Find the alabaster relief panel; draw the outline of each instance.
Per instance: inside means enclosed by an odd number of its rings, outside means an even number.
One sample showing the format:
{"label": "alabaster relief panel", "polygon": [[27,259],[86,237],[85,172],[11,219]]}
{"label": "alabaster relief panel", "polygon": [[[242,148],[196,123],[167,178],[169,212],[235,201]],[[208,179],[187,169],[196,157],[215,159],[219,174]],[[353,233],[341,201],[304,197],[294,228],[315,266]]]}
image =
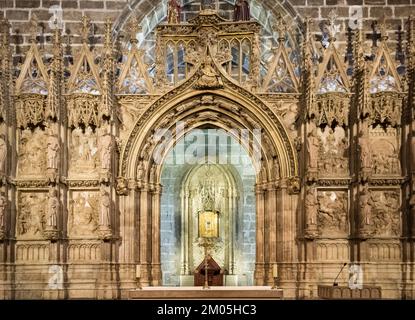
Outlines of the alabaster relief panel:
{"label": "alabaster relief panel", "polygon": [[18,152],[18,178],[28,178],[32,179],[37,178],[41,178],[44,176],[46,169],[46,146],[45,142],[47,138],[46,132],[40,128],[36,128],[33,130],[28,129],[20,131],[19,135]]}
{"label": "alabaster relief panel", "polygon": [[72,191],[69,206],[69,213],[68,230],[70,237],[95,237],[99,224],[99,202],[100,200],[98,191]]}
{"label": "alabaster relief panel", "polygon": [[349,228],[348,225],[348,191],[323,191],[319,190],[317,194],[318,208],[317,219],[319,232],[321,236],[334,237],[342,237],[347,236]]}
{"label": "alabaster relief panel", "polygon": [[341,127],[336,127],[335,130],[327,128],[323,131],[319,129],[318,134],[320,144],[319,155],[318,170],[321,176],[347,176],[349,171],[348,152],[349,148],[345,130]]}
{"label": "alabaster relief panel", "polygon": [[46,227],[47,221],[47,210],[48,198],[47,193],[37,192],[19,192],[18,197],[18,210],[16,230],[17,238],[20,239],[26,238],[33,239],[43,238],[43,233]]}
{"label": "alabaster relief panel", "polygon": [[[401,206],[400,201],[400,191],[370,190],[366,203],[361,203],[360,214],[361,222],[361,228],[365,230],[368,235],[386,237],[391,236],[395,237],[400,235],[401,226],[400,209]],[[361,201],[366,198],[361,196]]]}
{"label": "alabaster relief panel", "polygon": [[72,178],[96,178],[99,174],[100,159],[98,149],[98,142],[97,133],[93,131],[89,126],[83,131],[82,129],[78,128],[72,131],[70,137],[70,150],[69,154],[70,158],[69,165],[69,176]]}
{"label": "alabaster relief panel", "polygon": [[385,130],[381,127],[370,128],[370,147],[372,168],[373,174],[382,176],[389,175],[401,175],[401,166],[399,158],[400,149],[399,134],[397,129],[389,127]]}

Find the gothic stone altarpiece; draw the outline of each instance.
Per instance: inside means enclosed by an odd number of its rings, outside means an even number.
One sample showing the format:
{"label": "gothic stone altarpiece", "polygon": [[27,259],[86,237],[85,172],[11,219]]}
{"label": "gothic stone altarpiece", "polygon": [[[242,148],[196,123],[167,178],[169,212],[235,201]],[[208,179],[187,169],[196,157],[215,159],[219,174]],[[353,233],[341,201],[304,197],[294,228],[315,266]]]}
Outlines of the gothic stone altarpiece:
{"label": "gothic stone altarpiece", "polygon": [[[413,20],[408,20],[405,71],[400,71],[388,45],[387,33],[379,22],[380,40],[368,53],[366,35],[360,30],[353,31],[351,71],[336,43],[335,15],[330,15],[322,38],[311,36],[309,19],[301,23],[301,39],[297,46],[293,28],[279,15],[271,27],[277,38],[268,59],[264,61],[260,24],[253,20],[228,21],[218,15],[214,8],[208,8],[184,24],[174,12],[156,28],[154,64],[149,65],[137,39],[140,24],[133,16],[125,28],[130,38],[126,51],[120,52],[113,43],[111,21],[106,22],[104,44],[92,49],[89,40],[92,22],[84,15],[79,30],[80,45],[73,49],[73,59],[67,60],[60,29],[54,28],[49,52],[44,51],[38,41],[39,27],[35,17],[31,21],[30,47],[22,64],[12,65],[8,21],[1,21],[0,110],[0,298],[125,298],[135,286],[135,265],[141,265],[141,284],[161,286],[160,237],[160,199],[163,189],[160,180],[162,165],[151,157],[160,144],[154,135],[157,128],[174,129],[176,122],[183,122],[184,134],[201,126],[219,127],[227,131],[232,129],[263,130],[256,182],[256,253],[254,281],[256,285],[272,285],[272,266],[278,265],[280,286],[286,297],[307,298],[314,296],[318,284],[330,284],[344,262],[357,263],[363,267],[365,285],[382,286],[382,296],[391,298],[414,297],[414,280],[409,276],[414,270],[415,198],[415,121],[413,96],[415,80],[415,29]],[[57,271],[65,274],[62,285],[50,287],[49,280]]]}

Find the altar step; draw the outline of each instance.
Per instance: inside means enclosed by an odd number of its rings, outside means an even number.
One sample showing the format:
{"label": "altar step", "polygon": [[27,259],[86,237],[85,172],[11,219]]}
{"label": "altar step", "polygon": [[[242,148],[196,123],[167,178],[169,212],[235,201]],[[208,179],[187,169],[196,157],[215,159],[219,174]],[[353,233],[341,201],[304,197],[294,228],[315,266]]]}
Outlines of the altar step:
{"label": "altar step", "polygon": [[270,287],[250,286],[252,287],[210,287],[210,289],[203,289],[203,287],[145,287],[142,289],[138,289],[130,291],[129,296],[130,299],[139,300],[143,300],[147,299],[154,300],[180,300],[184,299],[201,300],[230,300],[234,299],[243,300],[243,299],[250,300],[274,300],[283,298],[283,290],[279,289],[273,289]]}

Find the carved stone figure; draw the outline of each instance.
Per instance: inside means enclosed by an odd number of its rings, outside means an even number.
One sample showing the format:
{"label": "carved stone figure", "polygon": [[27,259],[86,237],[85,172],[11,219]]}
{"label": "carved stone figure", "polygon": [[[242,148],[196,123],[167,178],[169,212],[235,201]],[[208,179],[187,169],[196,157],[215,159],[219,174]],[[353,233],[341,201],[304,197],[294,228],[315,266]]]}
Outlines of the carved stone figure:
{"label": "carved stone figure", "polygon": [[138,180],[142,180],[144,177],[144,165],[143,161],[140,161],[137,169],[137,178]]}
{"label": "carved stone figure", "polygon": [[275,179],[279,179],[281,178],[280,169],[280,165],[279,160],[278,158],[274,158],[273,163],[273,176]]}
{"label": "carved stone figure", "polygon": [[57,195],[57,191],[55,188],[51,188],[49,192],[48,206],[47,219],[47,229],[56,229],[57,227],[57,218],[59,207],[59,200]]}
{"label": "carved stone figure", "polygon": [[317,131],[316,128],[312,128],[314,129],[308,134],[307,145],[306,143],[307,149],[307,160],[308,168],[313,169],[317,169],[318,165],[318,154],[320,146],[320,141],[317,135]]}
{"label": "carved stone figure", "polygon": [[234,21],[249,21],[250,19],[250,9],[249,2],[246,0],[236,0],[234,12]]}
{"label": "carved stone figure", "polygon": [[7,204],[7,200],[3,194],[0,194],[0,229],[4,229],[5,225],[5,213]]}
{"label": "carved stone figure", "polygon": [[179,24],[180,22],[181,7],[177,0],[169,0],[168,5],[168,23],[171,24]]}
{"label": "carved stone figure", "polygon": [[127,179],[123,178],[124,177],[121,177],[117,178],[117,183],[116,190],[118,195],[128,195],[128,183]]}
{"label": "carved stone figure", "polygon": [[99,140],[99,147],[101,163],[101,169],[106,170],[110,170],[111,168],[111,158],[112,154],[113,146],[114,145],[112,137],[109,133],[105,132],[104,131]]}
{"label": "carved stone figure", "polygon": [[368,135],[364,133],[366,132],[361,131],[358,139],[360,148],[360,154],[361,168],[366,169],[371,167],[371,151],[369,139]]}
{"label": "carved stone figure", "polygon": [[0,135],[0,174],[5,172],[5,164],[7,156],[7,146],[4,135]]}
{"label": "carved stone figure", "polygon": [[372,206],[370,193],[369,189],[367,185],[365,185],[362,190],[360,194],[359,203],[360,212],[361,220],[361,228],[364,229],[371,224],[371,216]]}
{"label": "carved stone figure", "polygon": [[307,220],[306,224],[308,229],[314,228],[317,224],[318,203],[317,198],[315,193],[315,189],[311,188],[307,190],[305,201],[306,214]]}
{"label": "carved stone figure", "polygon": [[58,169],[59,150],[60,150],[59,140],[55,135],[51,134],[48,136],[47,143],[47,168],[50,169]]}
{"label": "carved stone figure", "polygon": [[101,227],[104,227],[109,229],[111,225],[110,213],[111,201],[109,194],[104,188],[101,189],[100,211],[100,222],[99,222]]}

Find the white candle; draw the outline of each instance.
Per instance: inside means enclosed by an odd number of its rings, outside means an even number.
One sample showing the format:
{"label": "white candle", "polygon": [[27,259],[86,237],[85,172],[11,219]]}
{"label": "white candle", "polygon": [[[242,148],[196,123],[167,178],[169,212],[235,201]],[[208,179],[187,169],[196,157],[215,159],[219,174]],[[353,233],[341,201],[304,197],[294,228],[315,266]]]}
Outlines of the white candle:
{"label": "white candle", "polygon": [[279,265],[275,264],[273,266],[273,278],[278,278],[278,266]]}
{"label": "white candle", "polygon": [[141,265],[136,265],[136,278],[141,278]]}

